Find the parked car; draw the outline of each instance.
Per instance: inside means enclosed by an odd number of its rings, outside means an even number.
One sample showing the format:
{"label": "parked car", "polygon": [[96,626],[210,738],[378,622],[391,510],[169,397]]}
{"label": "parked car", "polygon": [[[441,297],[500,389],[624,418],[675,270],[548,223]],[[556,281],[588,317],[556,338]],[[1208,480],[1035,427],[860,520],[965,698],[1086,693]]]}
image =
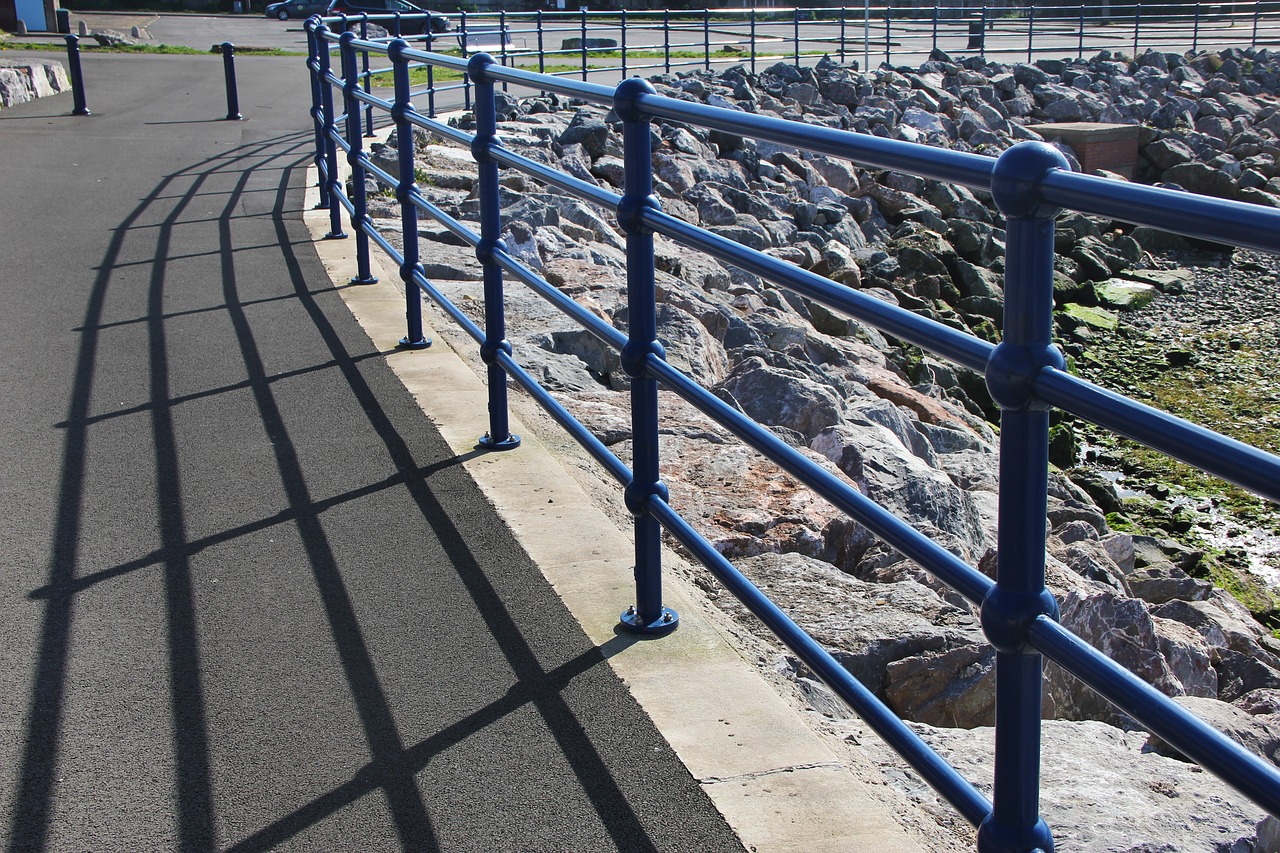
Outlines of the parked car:
{"label": "parked car", "polygon": [[[324,15],[331,16],[345,14],[351,16],[367,13],[371,15],[386,15],[398,12],[404,15],[426,15],[430,17],[405,20],[401,22],[401,33],[407,35],[418,35],[427,32],[428,21],[431,33],[443,33],[452,30],[451,23],[447,17],[420,8],[404,0],[331,0]],[[382,26],[389,31],[392,29],[390,22],[381,22]]]}
{"label": "parked car", "polygon": [[265,9],[265,16],[283,21],[291,19],[304,19],[313,15],[322,14],[327,10],[330,0],[286,0],[282,2],[277,2],[267,5]]}

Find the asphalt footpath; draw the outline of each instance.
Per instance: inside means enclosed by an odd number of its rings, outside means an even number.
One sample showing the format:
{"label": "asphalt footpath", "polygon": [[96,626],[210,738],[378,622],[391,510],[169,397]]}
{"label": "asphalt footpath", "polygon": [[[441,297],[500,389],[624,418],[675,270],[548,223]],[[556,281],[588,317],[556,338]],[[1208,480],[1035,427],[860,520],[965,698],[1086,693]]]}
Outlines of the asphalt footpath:
{"label": "asphalt footpath", "polygon": [[241,57],[237,65],[244,122],[225,121],[221,57],[96,55],[84,61],[89,117],[72,117],[67,94],[0,111],[0,817],[8,851],[742,850],[740,842],[534,565],[342,302],[302,224],[305,175],[313,135],[305,105],[306,72],[301,58]]}

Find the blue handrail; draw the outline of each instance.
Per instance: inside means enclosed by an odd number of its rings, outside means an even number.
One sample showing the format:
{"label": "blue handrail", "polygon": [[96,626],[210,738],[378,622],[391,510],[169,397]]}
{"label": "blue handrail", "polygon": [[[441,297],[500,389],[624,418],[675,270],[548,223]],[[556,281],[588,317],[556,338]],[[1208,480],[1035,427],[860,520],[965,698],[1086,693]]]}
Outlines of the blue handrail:
{"label": "blue handrail", "polygon": [[[1053,406],[1085,418],[1279,501],[1280,458],[1099,388],[1069,374],[1052,340],[1053,221],[1062,206],[1269,251],[1280,251],[1280,211],[1073,174],[1058,151],[1041,143],[1019,143],[996,159],[780,120],[663,97],[637,77],[613,88],[505,67],[484,53],[465,61],[416,49],[402,38],[387,42],[335,35],[315,18],[309,23],[318,166],[337,233],[341,210],[400,266],[411,306],[425,293],[478,342],[489,373],[491,447],[515,446],[506,429],[506,381],[512,377],[620,483],[636,529],[636,602],[620,619],[631,630],[662,634],[678,625],[678,615],[662,605],[659,529],[670,532],[978,830],[979,851],[1052,851],[1053,837],[1039,814],[1039,753],[1042,655],[1053,661],[1273,814],[1280,814],[1280,772],[1211,728],[1071,634],[1057,622],[1057,605],[1044,583],[1049,409]],[[1000,411],[999,564],[993,581],[671,366],[656,338],[653,234],[732,263],[971,369],[982,371]],[[993,797],[988,801],[744,576],[672,508],[658,473],[658,385],[673,391],[979,607],[983,630],[996,651],[996,741]],[[1005,336],[997,346],[724,239],[663,212],[653,195],[649,123],[657,117],[772,141],[874,167],[887,168],[989,191],[1006,220]],[[502,243],[497,171],[502,165],[614,212],[626,237],[629,324],[625,335],[569,298],[510,255]],[[617,352],[631,381],[633,460],[629,468],[530,377],[503,336],[503,274],[526,285]],[[562,94],[613,109],[623,124],[625,184],[621,194],[586,183],[507,149],[496,135],[495,88],[498,83]],[[479,166],[480,234],[424,200],[412,178],[412,127],[425,128],[470,149]],[[432,284],[417,256],[416,216],[431,216],[474,248],[484,266],[485,326],[481,329]],[[475,92],[476,135],[468,134],[413,111],[407,79],[411,63],[464,69]],[[396,186],[406,232],[403,254],[377,232],[359,200],[348,199],[336,177],[336,146],[347,151],[350,164]],[[389,111],[400,132],[400,176],[391,175],[371,164],[356,139],[359,103]],[[396,86],[394,104],[366,94],[354,84],[355,50],[389,57]],[[346,94],[349,135],[343,139],[328,91],[336,85]],[[329,70],[327,44],[336,41],[344,48],[345,78]]]}

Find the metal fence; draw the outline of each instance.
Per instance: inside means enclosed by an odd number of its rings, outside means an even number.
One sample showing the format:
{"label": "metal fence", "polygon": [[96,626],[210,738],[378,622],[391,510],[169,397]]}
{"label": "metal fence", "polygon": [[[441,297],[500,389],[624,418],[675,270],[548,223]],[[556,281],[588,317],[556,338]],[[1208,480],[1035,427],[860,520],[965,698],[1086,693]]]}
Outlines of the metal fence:
{"label": "metal fence", "polygon": [[[957,56],[979,56],[1005,62],[1086,57],[1107,50],[1135,55],[1147,49],[1176,53],[1280,45],[1280,5],[1266,0],[1197,3],[973,6],[966,8],[939,4],[902,7],[875,5],[810,8],[763,8],[686,11],[548,12],[461,13],[451,17],[452,32],[404,37],[427,51],[489,52],[499,64],[561,76],[617,81],[629,76],[745,64],[754,72],[760,63],[812,63],[825,55],[842,62],[860,62],[864,69],[880,64],[920,64],[936,49]],[[367,39],[370,20],[395,37],[413,16],[343,17],[331,23],[334,30],[356,29]]]}
{"label": "metal fence", "polygon": [[[1049,409],[1068,411],[1274,500],[1280,500],[1280,459],[1073,377],[1052,342],[1054,218],[1061,207],[1271,252],[1280,250],[1280,211],[1072,173],[1062,155],[1042,143],[1022,142],[995,159],[802,124],[658,96],[647,82],[633,77],[614,88],[505,67],[486,53],[463,59],[415,50],[404,39],[369,41],[310,20],[312,103],[322,204],[329,207],[333,236],[343,235],[343,210],[355,236],[360,280],[369,280],[369,246],[377,244],[396,263],[407,289],[405,346],[425,346],[420,312],[423,293],[476,340],[488,371],[490,425],[481,443],[498,450],[517,446],[507,424],[507,380],[516,381],[620,483],[635,526],[636,600],[621,619],[633,631],[661,634],[676,627],[679,616],[662,605],[660,531],[668,531],[978,830],[978,850],[986,852],[1053,850],[1052,834],[1039,815],[1042,656],[1062,666],[1145,727],[1272,813],[1280,816],[1280,771],[1214,730],[1060,626],[1045,576]],[[982,372],[1000,409],[998,573],[994,581],[862,495],[850,482],[828,472],[667,363],[656,336],[654,233],[765,278],[960,365]],[[745,577],[671,507],[659,474],[659,386],[679,395],[980,608],[982,627],[996,651],[996,713],[993,796],[989,801]],[[666,120],[770,141],[855,162],[989,191],[1008,222],[1003,340],[996,346],[707,232],[663,212],[652,193],[650,122]],[[555,189],[614,212],[626,237],[629,325],[625,334],[584,308],[511,256],[502,240],[498,174],[501,168],[519,171]],[[508,281],[529,288],[618,352],[630,382],[634,459],[627,466],[526,373],[505,337],[504,290]],[[498,85],[560,94],[613,109],[622,122],[626,184],[621,195],[550,168],[503,146],[496,136]],[[426,200],[415,184],[413,136],[417,127],[470,150],[478,166],[480,233]],[[482,329],[428,279],[421,261],[417,219],[425,214],[474,248],[483,266],[484,325]],[[420,114],[411,101],[410,68],[425,65],[466,75],[474,89],[475,135]],[[363,152],[362,107],[390,114],[398,133],[398,175],[383,171]],[[364,188],[367,174],[397,188],[404,250],[398,252],[367,215]],[[392,101],[363,91],[368,58],[389,60],[395,87]],[[339,178],[339,155],[351,165],[351,195]],[[340,45],[340,68],[334,69],[330,47]]]}

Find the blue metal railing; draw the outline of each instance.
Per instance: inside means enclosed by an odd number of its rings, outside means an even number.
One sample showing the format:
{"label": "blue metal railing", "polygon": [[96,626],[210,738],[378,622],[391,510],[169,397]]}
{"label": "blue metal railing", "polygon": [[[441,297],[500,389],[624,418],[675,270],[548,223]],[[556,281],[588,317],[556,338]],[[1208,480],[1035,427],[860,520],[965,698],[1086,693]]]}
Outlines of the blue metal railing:
{"label": "blue metal railing", "polygon": [[[984,853],[1054,849],[1051,833],[1039,815],[1039,756],[1042,656],[1060,665],[1156,734],[1269,811],[1280,816],[1280,771],[1203,723],[1057,624],[1057,605],[1044,583],[1049,408],[1058,406],[1274,500],[1280,500],[1280,458],[1099,388],[1067,373],[1052,340],[1054,216],[1064,207],[1266,251],[1280,251],[1280,211],[1074,174],[1058,151],[1040,143],[1021,143],[995,159],[808,125],[659,96],[638,77],[611,88],[504,66],[485,53],[462,59],[413,49],[406,40],[374,41],[332,32],[317,18],[309,21],[317,167],[334,237],[340,236],[343,208],[356,232],[380,246],[398,266],[406,287],[409,344],[423,345],[419,304],[424,293],[476,340],[488,370],[490,428],[482,443],[498,450],[519,444],[507,427],[506,380],[516,381],[620,483],[635,525],[636,600],[620,621],[635,632],[661,633],[674,629],[679,617],[662,604],[660,532],[665,528],[972,824],[978,827],[978,849]],[[959,364],[982,372],[1001,411],[997,577],[991,580],[668,364],[656,335],[654,233],[733,264]],[[982,628],[996,651],[996,722],[993,795],[989,801],[774,604],[672,508],[658,472],[658,386],[679,395],[980,608]],[[997,346],[737,244],[665,214],[652,194],[650,122],[666,119],[789,145],[877,168],[886,168],[989,191],[1007,221],[1004,339]],[[614,211],[626,238],[629,325],[626,335],[585,309],[510,255],[501,239],[498,168],[521,171],[556,189]],[[503,291],[506,274],[533,290],[616,351],[631,382],[633,461],[627,466],[524,371],[504,336]],[[496,85],[567,95],[614,110],[623,125],[625,183],[621,194],[574,178],[504,147],[496,136]],[[413,181],[413,128],[421,128],[470,149],[479,167],[480,234],[424,199]],[[431,217],[475,249],[484,269],[485,322],[482,330],[432,284],[419,259],[417,216]],[[408,69],[425,64],[465,73],[474,91],[476,132],[473,136],[414,110]],[[385,173],[362,152],[358,111],[366,106],[389,112],[398,130],[399,175]],[[366,172],[395,187],[402,209],[404,249],[399,253],[366,215],[362,197]],[[358,54],[388,57],[396,89],[391,103],[361,89]],[[337,149],[343,149],[355,175],[348,199],[337,172]],[[328,49],[339,44],[344,75],[332,72]],[[332,88],[342,90],[346,116],[334,115]]]}
{"label": "blue metal railing", "polygon": [[[1264,8],[1264,0],[1237,0],[1209,5],[1199,1],[1176,7],[1160,7],[1160,15],[1138,3],[1122,7],[1002,5],[992,4],[960,9],[939,4],[902,6],[869,5],[840,7],[592,12],[463,12],[451,18],[452,31],[404,37],[427,51],[457,49],[464,60],[477,50],[492,51],[502,66],[531,68],[557,76],[618,81],[632,75],[745,64],[755,73],[759,63],[815,61],[824,54],[843,62],[860,60],[865,69],[876,63],[922,63],[934,49],[1006,62],[1085,55],[1105,50],[1131,49],[1134,55],[1145,49],[1173,52],[1251,47],[1272,43],[1280,37],[1280,9]],[[398,37],[406,22],[419,23],[424,15],[341,15],[330,23],[335,31],[355,30],[366,41],[373,24]],[[469,110],[472,79],[464,76],[460,83],[437,85],[432,76],[435,65],[427,63],[427,116],[434,116],[436,95],[460,88]],[[364,91],[369,92],[368,52],[361,51]],[[604,37],[617,43],[611,48],[591,48],[588,39]],[[366,133],[372,133],[372,107],[366,107]]]}

